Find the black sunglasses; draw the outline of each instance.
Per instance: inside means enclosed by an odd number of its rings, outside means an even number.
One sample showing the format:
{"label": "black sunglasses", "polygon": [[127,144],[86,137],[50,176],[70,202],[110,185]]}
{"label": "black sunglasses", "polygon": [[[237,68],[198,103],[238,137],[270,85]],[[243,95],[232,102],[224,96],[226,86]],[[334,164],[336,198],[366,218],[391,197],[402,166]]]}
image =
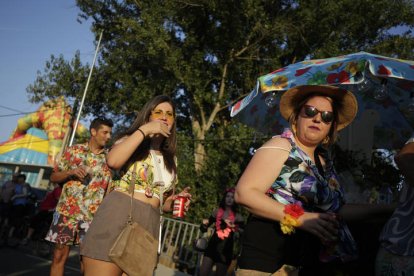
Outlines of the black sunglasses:
{"label": "black sunglasses", "polygon": [[322,121],[327,124],[331,123],[333,121],[334,117],[334,115],[332,111],[319,111],[316,107],[308,105],[304,105],[302,109],[304,117],[312,118],[315,117],[319,112],[321,115]]}

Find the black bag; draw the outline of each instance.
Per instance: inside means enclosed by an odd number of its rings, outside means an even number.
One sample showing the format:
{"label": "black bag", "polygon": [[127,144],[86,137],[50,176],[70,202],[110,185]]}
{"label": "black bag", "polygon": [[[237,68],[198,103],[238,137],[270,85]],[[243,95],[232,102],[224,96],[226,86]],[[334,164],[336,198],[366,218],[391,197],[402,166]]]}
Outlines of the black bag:
{"label": "black bag", "polygon": [[206,248],[207,250],[208,243],[208,239],[205,237],[200,237],[194,241],[194,249],[199,252],[205,252]]}

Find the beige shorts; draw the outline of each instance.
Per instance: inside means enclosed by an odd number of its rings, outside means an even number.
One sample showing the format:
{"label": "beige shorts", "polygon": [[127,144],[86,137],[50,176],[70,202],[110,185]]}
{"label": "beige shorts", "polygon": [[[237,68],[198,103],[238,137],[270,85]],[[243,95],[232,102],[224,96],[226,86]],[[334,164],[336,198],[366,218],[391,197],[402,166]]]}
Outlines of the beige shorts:
{"label": "beige shorts", "polygon": [[[106,261],[111,261],[108,255],[109,251],[119,234],[126,224],[130,208],[130,196],[121,192],[114,191],[105,197],[103,201],[95,215],[93,220],[80,247],[80,255],[99,260]],[[159,210],[146,203],[145,203],[133,198],[133,209],[132,213],[133,221],[138,223],[151,233],[154,237],[158,239],[160,218]]]}

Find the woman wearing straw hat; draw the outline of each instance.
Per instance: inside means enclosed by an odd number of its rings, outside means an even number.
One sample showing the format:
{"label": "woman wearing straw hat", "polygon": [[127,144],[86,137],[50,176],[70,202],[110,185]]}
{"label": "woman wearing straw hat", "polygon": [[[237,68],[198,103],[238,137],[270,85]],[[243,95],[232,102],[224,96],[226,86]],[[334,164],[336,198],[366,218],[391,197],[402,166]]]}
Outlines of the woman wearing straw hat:
{"label": "woman wearing straw hat", "polygon": [[247,207],[251,214],[245,229],[241,255],[238,261],[237,275],[268,275],[274,273],[278,275],[330,275],[330,269],[340,264],[357,258],[357,250],[355,242],[344,220],[353,216],[355,219],[390,211],[382,206],[358,208],[344,205],[344,192],[339,182],[327,149],[336,140],[337,132],[351,123],[357,114],[357,102],[355,96],[349,91],[331,86],[304,85],[292,88],[283,94],[280,101],[280,112],[290,125],[280,136],[275,136],[258,149],[237,184],[235,196],[236,202]]}

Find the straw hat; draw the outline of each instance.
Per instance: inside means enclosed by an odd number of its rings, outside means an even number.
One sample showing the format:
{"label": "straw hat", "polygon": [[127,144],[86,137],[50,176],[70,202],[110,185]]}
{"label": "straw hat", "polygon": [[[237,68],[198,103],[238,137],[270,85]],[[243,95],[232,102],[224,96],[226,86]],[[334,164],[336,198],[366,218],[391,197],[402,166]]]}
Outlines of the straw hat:
{"label": "straw hat", "polygon": [[295,108],[295,106],[307,97],[311,95],[316,95],[327,96],[333,99],[336,104],[338,115],[337,130],[340,130],[344,128],[353,121],[357,113],[358,109],[357,101],[352,92],[334,86],[324,85],[304,85],[300,86],[296,86],[288,90],[281,96],[280,103],[280,111],[282,116],[288,121]]}

